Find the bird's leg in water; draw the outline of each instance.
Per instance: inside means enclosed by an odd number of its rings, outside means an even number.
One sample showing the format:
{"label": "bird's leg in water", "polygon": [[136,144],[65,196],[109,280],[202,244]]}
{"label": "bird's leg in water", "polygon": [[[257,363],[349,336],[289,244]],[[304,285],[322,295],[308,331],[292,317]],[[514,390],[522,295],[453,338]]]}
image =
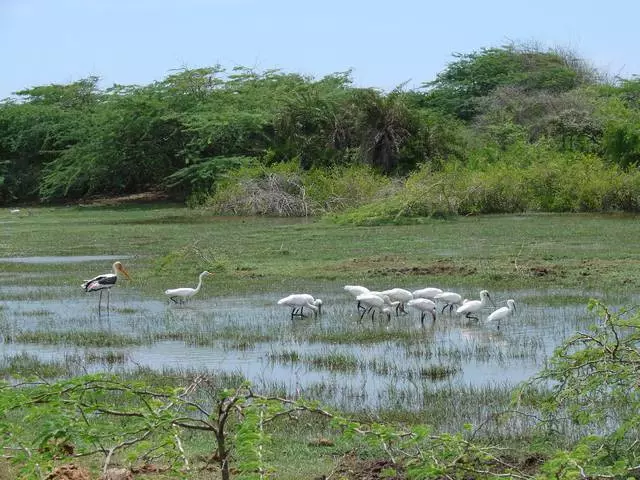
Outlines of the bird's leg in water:
{"label": "bird's leg in water", "polygon": [[110,309],[110,289],[107,289],[107,314],[109,317]]}
{"label": "bird's leg in water", "polygon": [[99,301],[99,317],[101,314],[101,302],[102,298],[103,290],[100,290]]}

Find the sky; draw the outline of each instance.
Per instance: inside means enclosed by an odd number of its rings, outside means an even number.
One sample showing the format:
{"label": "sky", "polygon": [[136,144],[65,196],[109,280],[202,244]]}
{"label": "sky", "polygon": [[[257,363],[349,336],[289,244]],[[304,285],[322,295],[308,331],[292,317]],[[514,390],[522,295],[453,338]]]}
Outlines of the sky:
{"label": "sky", "polygon": [[629,77],[640,72],[639,0],[534,0],[422,0],[322,0],[8,0],[0,0],[0,57],[4,66],[0,75],[0,100],[16,91],[33,86],[72,82],[93,75],[101,78],[100,86],[106,88],[114,84],[147,84],[162,79],[174,69],[204,67],[219,64],[229,69],[239,65],[259,70],[280,69],[284,72],[305,74],[317,78],[336,72],[351,70],[355,85],[390,90],[402,84],[407,88],[417,88],[424,82],[433,80],[453,60],[452,53],[469,53],[485,47],[495,47],[513,42],[538,43],[543,47],[568,49],[611,76]]}

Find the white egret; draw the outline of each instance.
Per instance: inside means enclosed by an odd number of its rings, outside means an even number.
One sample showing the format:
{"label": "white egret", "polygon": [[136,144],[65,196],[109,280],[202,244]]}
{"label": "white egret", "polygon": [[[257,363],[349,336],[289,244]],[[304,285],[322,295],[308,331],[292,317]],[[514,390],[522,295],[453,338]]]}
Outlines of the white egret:
{"label": "white egret", "polygon": [[110,289],[116,284],[118,277],[118,273],[122,273],[127,279],[132,280],[120,261],[117,261],[112,264],[113,272],[99,275],[89,280],[85,280],[81,286],[85,292],[91,292],[100,291],[99,304],[99,316],[101,313],[101,303],[103,290],[107,289],[107,313],[109,313],[110,295]]}
{"label": "white egret", "polygon": [[213,273],[207,271],[203,271],[199,276],[199,280],[197,285],[195,288],[185,287],[170,289],[165,290],[164,294],[168,296],[172,302],[177,303],[179,298],[180,303],[184,303],[186,299],[190,298],[200,291],[204,277],[209,275],[213,275]]}
{"label": "white egret", "polygon": [[448,307],[451,314],[454,306],[458,305],[458,306],[463,304],[462,296],[454,292],[445,291],[435,295],[433,300],[438,300],[444,302],[445,304],[443,307],[441,312],[444,313],[444,310]]}
{"label": "white egret", "polygon": [[387,295],[392,302],[398,302],[396,309],[396,316],[399,311],[406,313],[404,306],[409,300],[413,299],[413,295],[410,291],[400,288],[394,288],[380,292],[384,295]]}
{"label": "white egret", "polygon": [[371,318],[373,322],[376,309],[382,313],[386,313],[388,321],[390,320],[391,310],[395,305],[386,295],[383,295],[379,292],[371,292],[358,295],[356,298],[360,304],[364,306],[364,310],[360,316],[360,321],[368,311],[372,312]]}
{"label": "white egret", "polygon": [[474,314],[478,312],[486,306],[489,302],[495,306],[495,304],[491,298],[489,292],[486,290],[482,290],[480,293],[480,300],[469,300],[463,303],[456,311],[456,313],[461,314],[465,314],[465,318],[479,320]]}
{"label": "white egret", "polygon": [[321,308],[323,303],[321,299],[315,299],[311,294],[292,294],[277,301],[277,305],[284,305],[292,308],[291,319],[295,316],[304,317],[304,308],[306,307],[313,311],[316,315],[321,312]]}
{"label": "white egret", "polygon": [[498,322],[497,328],[500,329],[500,321],[512,315],[516,312],[516,305],[514,299],[508,299],[507,302],[507,306],[499,308],[490,314],[486,321],[488,323],[494,321]]}
{"label": "white egret", "polygon": [[421,324],[424,325],[424,318],[428,312],[432,317],[433,321],[437,320],[436,319],[436,304],[432,300],[424,298],[415,298],[408,301],[407,306],[411,307],[421,312]]}
{"label": "white egret", "polygon": [[443,289],[432,287],[428,287],[422,289],[416,290],[412,292],[414,298],[424,298],[432,300],[434,299],[436,295],[443,293]]}
{"label": "white egret", "polygon": [[[369,293],[370,291],[369,289],[363,286],[355,285],[346,285],[345,284],[344,289],[346,291],[355,297],[356,297],[361,294],[365,293]],[[357,305],[358,313],[362,310],[367,310],[363,308],[360,302],[358,302]]]}

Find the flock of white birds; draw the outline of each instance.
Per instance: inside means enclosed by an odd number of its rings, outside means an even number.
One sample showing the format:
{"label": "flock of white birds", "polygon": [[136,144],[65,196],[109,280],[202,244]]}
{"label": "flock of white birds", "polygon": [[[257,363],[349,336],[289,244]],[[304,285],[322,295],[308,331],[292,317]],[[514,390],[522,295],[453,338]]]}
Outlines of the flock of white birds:
{"label": "flock of white birds", "polygon": [[[390,321],[392,313],[408,313],[404,307],[411,307],[419,312],[422,326],[427,315],[431,316],[432,321],[436,321],[437,303],[442,305],[441,314],[448,308],[451,314],[455,308],[456,314],[463,315],[467,318],[479,321],[479,316],[481,311],[491,305],[496,306],[487,290],[480,291],[480,300],[473,300],[463,299],[460,294],[432,287],[416,290],[412,292],[401,288],[394,288],[382,291],[372,291],[363,286],[347,285],[343,289],[355,297],[360,320],[369,313],[373,322],[376,313],[385,314]],[[323,303],[321,299],[315,299],[311,294],[293,294],[279,300],[277,303],[291,308],[291,317],[298,316],[303,317],[305,307],[315,315],[320,314]],[[508,299],[505,306],[495,310],[485,319],[487,323],[496,322],[499,329],[501,321],[515,313],[516,309],[515,300]]]}
{"label": "flock of white birds", "polygon": [[[363,286],[347,285],[343,289],[355,297],[360,320],[370,312],[372,321],[377,313],[384,314],[389,321],[392,314],[408,313],[404,307],[411,307],[419,312],[422,326],[427,315],[431,315],[432,321],[436,321],[437,302],[442,304],[441,314],[448,308],[450,313],[455,309],[456,314],[464,315],[467,319],[479,320],[479,313],[490,304],[496,306],[487,290],[481,290],[479,300],[463,299],[460,294],[431,287],[421,289],[411,292],[401,288],[394,288],[382,291],[372,291]],[[303,317],[305,307],[315,315],[322,313],[322,300],[305,293],[292,294],[279,300],[277,304],[291,308],[291,318],[298,316]],[[129,274],[119,261],[113,264],[113,273],[102,274],[84,282],[81,287],[87,292],[100,292],[98,311],[100,312],[103,289],[108,291],[116,284],[119,272],[129,279]],[[173,303],[181,303],[198,293],[202,286],[203,278],[213,274],[207,271],[202,271],[196,288],[186,287],[168,289],[164,292]],[[504,307],[498,308],[487,317],[486,323],[496,322],[499,329],[502,320],[514,314],[516,310],[515,300],[509,299]],[[109,294],[107,300],[107,313],[109,308]]]}

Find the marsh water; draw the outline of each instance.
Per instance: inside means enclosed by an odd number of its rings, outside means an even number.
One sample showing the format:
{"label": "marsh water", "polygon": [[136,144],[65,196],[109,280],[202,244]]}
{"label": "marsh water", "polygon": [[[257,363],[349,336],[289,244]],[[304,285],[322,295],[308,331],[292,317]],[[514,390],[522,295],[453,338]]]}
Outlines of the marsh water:
{"label": "marsh water", "polygon": [[[97,315],[98,294],[84,294],[77,284],[49,287],[43,292],[37,287],[30,287],[27,273],[22,280],[6,275],[0,276],[1,355],[6,358],[26,352],[44,361],[75,361],[81,371],[95,371],[144,366],[157,370],[200,371],[222,371],[241,374],[258,388],[278,389],[290,395],[308,395],[340,407],[388,408],[397,404],[407,408],[421,404],[425,391],[456,388],[477,389],[510,387],[538,372],[554,348],[564,339],[593,320],[586,311],[587,293],[560,291],[491,291],[494,301],[501,307],[509,297],[517,301],[517,314],[498,325],[484,322],[491,309],[487,309],[476,321],[438,310],[436,322],[426,319],[423,327],[417,311],[390,317],[390,322],[382,316],[360,318],[353,298],[336,283],[319,283],[312,293],[324,301],[323,315],[291,318],[289,309],[276,304],[277,300],[291,292],[276,291],[239,297],[219,297],[205,284],[199,294],[184,305],[172,304],[161,293],[153,298],[145,298],[129,286],[112,289],[110,314]],[[88,345],[74,337],[81,333],[106,335],[105,346]],[[116,365],[87,360],[100,358],[99,352],[117,353],[122,361]],[[478,296],[477,292],[468,290],[459,292],[470,299]],[[399,286],[411,290],[426,286],[407,283]],[[41,262],[69,262],[71,258],[47,259]],[[106,259],[81,258],[75,261],[89,261]],[[15,262],[19,259],[0,259]]]}

